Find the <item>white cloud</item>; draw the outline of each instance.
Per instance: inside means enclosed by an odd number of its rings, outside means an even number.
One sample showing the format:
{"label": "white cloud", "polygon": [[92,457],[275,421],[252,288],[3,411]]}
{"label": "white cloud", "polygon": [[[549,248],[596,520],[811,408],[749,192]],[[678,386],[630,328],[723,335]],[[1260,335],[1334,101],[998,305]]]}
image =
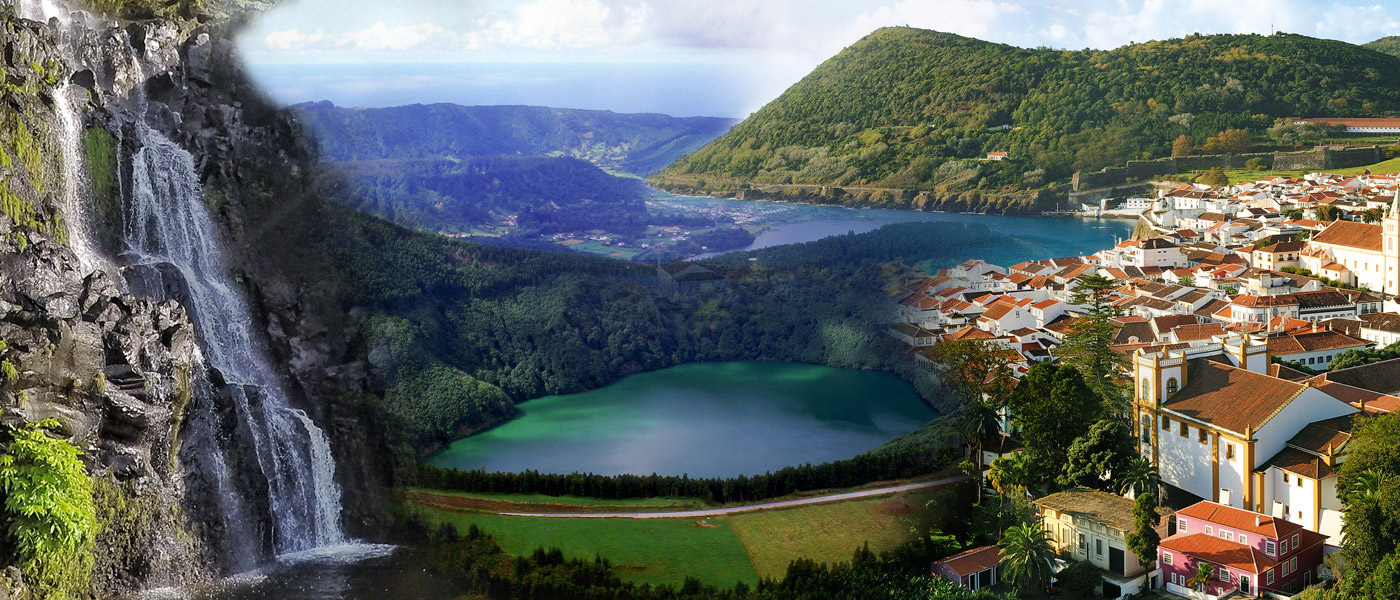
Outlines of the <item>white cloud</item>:
{"label": "white cloud", "polygon": [[317,44],[325,39],[324,29],[319,28],[311,34],[306,34],[295,28],[288,30],[273,32],[265,36],[264,41],[267,47],[274,50],[286,51],[303,49],[309,46]]}
{"label": "white cloud", "polygon": [[376,51],[385,50],[403,51],[419,46],[444,33],[444,28],[431,22],[390,27],[381,21],[368,28],[341,34],[336,43],[341,46],[350,46],[358,50]]}

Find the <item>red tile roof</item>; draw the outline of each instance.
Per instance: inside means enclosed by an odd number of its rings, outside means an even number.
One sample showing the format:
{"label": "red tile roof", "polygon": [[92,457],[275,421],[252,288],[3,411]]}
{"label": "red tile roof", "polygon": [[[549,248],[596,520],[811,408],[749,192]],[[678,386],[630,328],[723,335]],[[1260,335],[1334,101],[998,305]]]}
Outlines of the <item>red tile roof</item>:
{"label": "red tile roof", "polygon": [[1002,559],[1002,553],[1000,547],[991,545],[968,550],[935,562],[934,565],[944,564],[960,577],[963,577],[989,569],[996,565]]}
{"label": "red tile roof", "polygon": [[1203,359],[1194,359],[1189,362],[1187,384],[1163,404],[1163,409],[1240,434],[1248,427],[1258,430],[1305,390],[1307,386]]}
{"label": "red tile roof", "polygon": [[[1258,574],[1276,565],[1276,561],[1253,547],[1201,533],[1184,536],[1174,536],[1160,542],[1160,547],[1189,555],[1195,558],[1234,569]],[[1185,510],[1178,514],[1185,515]]]}
{"label": "red tile roof", "polygon": [[1382,251],[1381,240],[1381,226],[1356,222],[1338,220],[1321,232],[1313,236],[1312,242],[1320,244],[1328,244],[1378,252]]}
{"label": "red tile roof", "polygon": [[1179,516],[1208,522],[1229,528],[1248,532],[1268,538],[1281,539],[1304,529],[1301,525],[1267,515],[1208,501],[1201,501],[1177,512]]}

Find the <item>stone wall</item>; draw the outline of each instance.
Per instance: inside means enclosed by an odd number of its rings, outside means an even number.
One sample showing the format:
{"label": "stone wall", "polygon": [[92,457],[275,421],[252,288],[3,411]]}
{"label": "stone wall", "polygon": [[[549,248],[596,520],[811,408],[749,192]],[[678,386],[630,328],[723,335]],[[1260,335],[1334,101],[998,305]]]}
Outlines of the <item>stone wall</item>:
{"label": "stone wall", "polygon": [[1163,175],[1206,170],[1211,168],[1236,169],[1244,168],[1251,159],[1261,159],[1269,170],[1319,170],[1348,168],[1372,164],[1382,161],[1382,152],[1379,146],[1357,148],[1318,147],[1308,151],[1290,152],[1225,154],[1128,161],[1124,167],[1108,167],[1096,172],[1078,172],[1073,175],[1072,188],[1077,191],[1122,185],[1132,180],[1147,180]]}

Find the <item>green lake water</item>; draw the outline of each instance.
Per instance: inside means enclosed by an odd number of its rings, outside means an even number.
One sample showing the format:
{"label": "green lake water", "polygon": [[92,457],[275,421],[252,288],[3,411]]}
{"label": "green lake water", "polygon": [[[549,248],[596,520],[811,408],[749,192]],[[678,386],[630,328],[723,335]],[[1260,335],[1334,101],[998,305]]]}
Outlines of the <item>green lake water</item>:
{"label": "green lake water", "polygon": [[888,373],[848,370],[801,364],[766,362],[723,362],[687,364],[626,377],[609,386],[582,393],[540,398],[519,404],[520,415],[507,423],[456,442],[427,461],[436,466],[495,471],[626,473],[718,477],[758,474],[788,466],[849,458],[914,430],[936,416],[907,383]]}

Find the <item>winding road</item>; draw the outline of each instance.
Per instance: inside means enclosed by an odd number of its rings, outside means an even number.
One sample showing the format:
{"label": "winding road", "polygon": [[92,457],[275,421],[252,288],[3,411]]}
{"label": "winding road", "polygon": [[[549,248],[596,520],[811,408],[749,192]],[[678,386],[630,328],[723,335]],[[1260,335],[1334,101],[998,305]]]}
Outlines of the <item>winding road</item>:
{"label": "winding road", "polygon": [[567,518],[621,518],[644,519],[671,518],[698,518],[797,506],[870,497],[941,486],[968,480],[969,476],[964,475],[925,482],[799,499],[715,509],[684,511],[581,513],[525,513],[503,512],[498,514],[508,516]]}

